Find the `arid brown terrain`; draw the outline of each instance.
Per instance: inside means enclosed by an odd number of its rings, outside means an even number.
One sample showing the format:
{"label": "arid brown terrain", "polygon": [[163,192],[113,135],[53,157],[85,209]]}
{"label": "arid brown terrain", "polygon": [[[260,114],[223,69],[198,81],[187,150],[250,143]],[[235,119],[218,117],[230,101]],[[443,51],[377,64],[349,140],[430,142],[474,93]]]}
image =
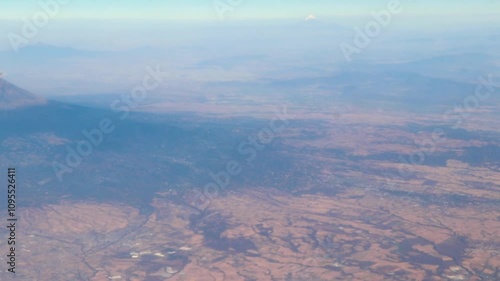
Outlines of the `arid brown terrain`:
{"label": "arid brown terrain", "polygon": [[[3,115],[0,124],[13,132],[0,132],[0,163],[14,163],[18,171],[16,259],[16,278],[29,281],[108,280],[152,281],[167,280],[203,281],[273,280],[296,281],[368,280],[421,281],[453,280],[488,281],[500,280],[500,135],[497,108],[492,102],[451,120],[443,107],[422,113],[343,104],[326,103],[312,111],[310,105],[227,107],[220,101],[203,107],[193,104],[193,112],[158,115],[141,112],[122,122],[107,111],[54,102],[11,111]],[[94,128],[101,118],[115,118],[116,132],[103,137],[102,143],[58,181],[51,165],[56,161],[67,164],[68,147],[74,147],[82,137],[81,128]],[[208,175],[227,168],[227,164],[236,161],[241,164],[241,173],[232,177],[229,184],[214,193],[198,193],[213,177]],[[276,110],[280,111],[282,129],[265,142],[259,134],[277,124]],[[9,250],[5,239],[0,245],[0,262],[5,265]],[[159,107],[190,109],[184,106],[159,104]],[[248,142],[252,137],[260,142],[253,150]],[[1,272],[0,280],[13,277],[7,272]],[[39,125],[29,116],[37,112]],[[8,237],[7,228],[1,228],[1,236]],[[280,104],[275,100],[266,100],[266,104]],[[7,213],[3,211],[1,219],[6,223]],[[141,110],[155,110],[159,108],[146,107]]]}
{"label": "arid brown terrain", "polygon": [[170,200],[168,194],[153,200],[154,211],[146,215],[131,207],[84,203],[76,204],[67,202],[56,205],[23,210],[20,218],[22,228],[18,239],[22,245],[19,254],[18,275],[28,280],[284,280],[495,280],[499,277],[500,255],[498,234],[500,230],[499,209],[471,205],[458,207],[448,206],[444,210],[438,205],[428,205],[413,199],[361,190],[343,193],[334,197],[319,195],[306,195],[296,196],[274,190],[255,188],[214,199],[206,210],[200,214],[185,206]]}
{"label": "arid brown terrain", "polygon": [[[191,280],[195,281],[228,280],[381,280],[500,280],[500,173],[497,162],[471,159],[470,151],[485,156],[481,150],[499,144],[494,138],[458,136],[442,131],[434,147],[420,148],[414,144],[434,138],[428,120],[415,118],[412,130],[402,119],[396,118],[389,122],[382,114],[365,116],[344,112],[335,119],[313,127],[305,118],[298,126],[292,121],[279,140],[298,161],[289,173],[300,170],[306,184],[292,190],[263,185],[272,181],[267,174],[261,186],[237,185],[210,199],[200,208],[182,191],[169,187],[155,195],[150,207],[113,203],[69,200],[20,210],[19,226],[18,277],[24,280]],[[426,157],[422,163],[410,163],[399,160],[411,155],[420,150]],[[295,179],[285,171],[280,176],[282,186]],[[6,245],[2,245],[1,252],[7,252]]]}

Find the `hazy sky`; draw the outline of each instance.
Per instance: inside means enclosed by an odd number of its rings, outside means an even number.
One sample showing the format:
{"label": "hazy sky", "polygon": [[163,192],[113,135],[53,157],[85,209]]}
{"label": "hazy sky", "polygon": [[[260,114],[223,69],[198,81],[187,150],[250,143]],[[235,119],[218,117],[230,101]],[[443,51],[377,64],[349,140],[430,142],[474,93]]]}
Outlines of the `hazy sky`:
{"label": "hazy sky", "polygon": [[[132,0],[65,0],[69,3],[63,6],[58,17],[63,18],[96,18],[159,19],[217,19],[218,15],[213,5],[218,0],[146,0],[142,1]],[[236,19],[261,18],[300,18],[312,14],[325,17],[348,15],[360,15],[368,13],[373,10],[379,10],[387,5],[391,0],[362,0],[356,1],[336,0],[219,0],[219,3],[238,3],[231,12],[231,18]],[[406,6],[409,13],[421,14],[462,15],[472,16],[477,15],[498,15],[500,10],[500,1],[492,0],[479,0],[475,1],[465,0],[400,0]],[[22,1],[1,1],[0,19],[14,19],[31,15],[39,9],[39,2],[47,2],[55,0],[26,0]]]}
{"label": "hazy sky", "polygon": [[[139,0],[4,0],[0,0],[0,72],[8,73],[9,80],[21,84],[34,92],[49,95],[110,92],[123,89],[123,82],[141,78],[144,65],[160,63],[175,75],[175,82],[188,84],[194,81],[252,80],[261,77],[271,77],[315,75],[329,70],[337,62],[345,63],[345,58],[339,46],[342,42],[352,44],[357,31],[374,21],[371,13],[385,9],[392,0]],[[447,54],[451,52],[498,53],[500,17],[500,0],[399,0],[404,11],[393,16],[391,21],[357,58],[378,58],[391,61],[401,61]],[[32,23],[34,15],[39,15],[44,10],[41,5],[55,1],[67,2],[42,26],[27,34],[27,21]],[[29,53],[29,51],[13,53],[21,47],[38,43],[87,51],[104,51],[110,53],[66,55],[66,50],[52,49]],[[223,22],[213,4],[232,4],[232,8],[225,13]],[[318,20],[310,22],[304,20],[311,14]],[[269,59],[262,62],[251,57]]]}
{"label": "hazy sky", "polygon": [[[452,31],[464,33],[474,30],[473,34],[477,34],[477,30],[484,32],[497,32],[500,21],[500,0],[370,0],[183,0],[25,0],[21,1],[0,1],[0,50],[12,50],[12,33],[22,35],[26,27],[26,20],[33,22],[33,17],[43,11],[42,3],[64,2],[50,18],[48,24],[37,30],[36,36],[29,38],[29,44],[40,42],[57,45],[89,49],[124,49],[143,46],[171,46],[177,42],[188,45],[194,40],[203,41],[206,34],[229,34],[232,24],[238,25],[239,20],[250,20],[252,25],[259,23],[270,26],[269,20],[280,20],[284,19],[300,22],[311,14],[320,22],[333,24],[331,27],[323,25],[323,28],[331,28],[336,24],[351,29],[361,27],[373,19],[371,13],[385,9],[391,1],[400,1],[403,11],[394,17],[386,32],[398,29],[403,32],[424,31]],[[296,28],[282,29],[274,34],[285,36]],[[228,8],[223,15],[224,22],[221,19],[221,10],[216,9],[217,4],[220,9]],[[193,27],[187,23],[200,23],[205,27]],[[207,26],[207,21],[215,23]],[[183,20],[179,24],[174,20]]]}

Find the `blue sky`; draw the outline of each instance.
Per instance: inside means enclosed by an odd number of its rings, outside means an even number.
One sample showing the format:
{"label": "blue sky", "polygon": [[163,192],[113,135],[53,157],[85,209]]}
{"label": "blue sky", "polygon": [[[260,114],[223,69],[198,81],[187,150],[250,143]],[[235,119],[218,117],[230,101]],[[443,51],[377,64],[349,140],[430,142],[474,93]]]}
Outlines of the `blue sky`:
{"label": "blue sky", "polygon": [[[67,0],[68,4],[64,5],[58,17],[71,19],[106,18],[135,19],[214,19],[219,18],[213,6],[214,2],[218,1],[222,3],[239,2],[228,0],[147,0],[141,1],[133,0]],[[284,18],[300,18],[312,14],[324,17],[329,17],[366,14],[373,10],[379,10],[387,6],[390,0],[362,0],[356,1],[338,0],[240,0],[241,4],[237,5],[231,13],[231,18],[235,19]],[[408,13],[421,14],[460,15],[498,15],[500,11],[500,1],[492,0],[481,0],[475,1],[465,0],[400,0],[408,9]],[[38,2],[46,2],[55,0],[26,0],[22,1],[1,1],[0,19],[14,19],[31,15],[40,9]]]}

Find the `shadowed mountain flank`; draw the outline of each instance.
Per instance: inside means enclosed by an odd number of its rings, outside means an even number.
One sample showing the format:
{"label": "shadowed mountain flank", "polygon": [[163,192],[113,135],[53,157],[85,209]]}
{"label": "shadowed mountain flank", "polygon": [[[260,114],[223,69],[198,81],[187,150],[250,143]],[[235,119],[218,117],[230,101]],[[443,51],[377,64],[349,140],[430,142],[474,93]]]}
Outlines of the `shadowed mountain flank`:
{"label": "shadowed mountain flank", "polygon": [[44,104],[47,102],[44,99],[16,86],[13,84],[1,78],[0,79],[0,110],[8,110],[25,107]]}

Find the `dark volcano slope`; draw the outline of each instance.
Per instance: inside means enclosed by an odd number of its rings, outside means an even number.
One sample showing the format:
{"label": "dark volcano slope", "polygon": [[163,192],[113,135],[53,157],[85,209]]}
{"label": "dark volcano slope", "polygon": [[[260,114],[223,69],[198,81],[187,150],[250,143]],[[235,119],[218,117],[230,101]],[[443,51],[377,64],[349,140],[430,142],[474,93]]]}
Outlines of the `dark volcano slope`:
{"label": "dark volcano slope", "polygon": [[[63,199],[113,201],[139,205],[147,205],[156,192],[172,189],[178,190],[179,194],[194,187],[200,188],[213,181],[208,172],[217,173],[226,169],[226,164],[233,159],[242,165],[242,173],[232,177],[228,189],[238,188],[242,186],[260,186],[265,185],[289,189],[299,185],[300,175],[295,179],[287,175],[297,161],[288,156],[279,138],[267,145],[263,151],[259,151],[253,163],[245,161],[251,155],[238,152],[238,146],[251,135],[268,126],[268,120],[241,119],[232,121],[222,120],[206,121],[204,117],[185,117],[178,115],[158,115],[132,112],[124,121],[120,119],[120,113],[51,101],[40,104],[0,111],[0,168],[16,167],[18,175],[18,191],[21,204],[27,205],[54,202]],[[104,119],[114,130],[110,133],[102,133],[102,141],[93,144],[81,131],[95,132]],[[87,146],[78,150],[81,141],[87,142]]]}

